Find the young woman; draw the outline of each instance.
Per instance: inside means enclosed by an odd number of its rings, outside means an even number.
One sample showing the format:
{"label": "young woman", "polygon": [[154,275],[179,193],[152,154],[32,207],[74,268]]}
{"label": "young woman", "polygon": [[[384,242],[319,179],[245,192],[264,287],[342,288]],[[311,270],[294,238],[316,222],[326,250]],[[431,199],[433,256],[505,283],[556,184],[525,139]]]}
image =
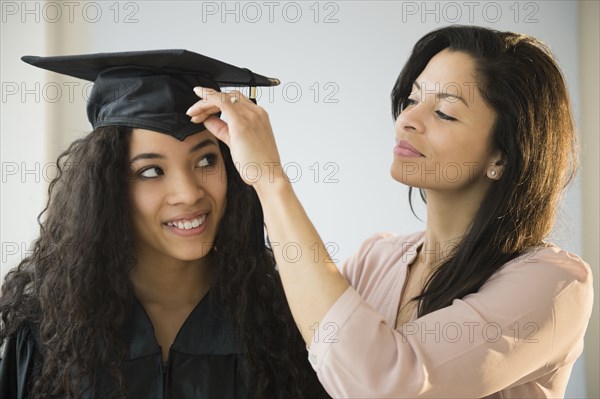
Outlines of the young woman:
{"label": "young woman", "polygon": [[[0,395],[3,399],[64,397],[75,398],[174,398],[327,397],[306,358],[305,346],[290,313],[271,251],[265,246],[263,216],[255,191],[243,182],[233,164],[228,148],[201,126],[190,123],[184,113],[196,98],[190,89],[201,81],[212,83],[204,71],[226,70],[231,67],[189,52],[163,51],[60,57],[40,60],[42,67],[63,72],[95,80],[87,111],[95,131],[73,143],[58,159],[59,173],[50,185],[48,204],[40,220],[41,231],[32,255],[6,276],[0,300],[0,343],[5,343],[0,371]],[[236,72],[246,76],[248,72],[237,68],[224,76],[236,81]]]}
{"label": "young woman", "polygon": [[[592,307],[592,277],[588,265],[578,257],[546,241],[564,185],[572,178],[576,166],[575,135],[566,84],[555,61],[545,45],[530,36],[475,27],[452,26],[431,32],[417,42],[391,93],[396,143],[390,175],[399,182],[420,190],[427,203],[427,230],[406,236],[373,235],[338,271],[327,256],[316,263],[310,256],[292,264],[276,249],[275,254],[289,305],[309,348],[309,358],[327,392],[335,397],[496,397],[501,398],[563,397],[573,364],[582,351],[583,339]],[[237,101],[240,93],[232,93],[232,101],[221,101],[213,90],[201,87],[195,90],[203,99],[188,110],[193,122],[203,122],[212,133],[228,144],[237,165],[253,162],[271,166],[280,160],[266,112],[249,101]],[[282,169],[252,183],[263,206],[269,238],[280,243],[294,242],[308,254],[316,243],[325,248],[290,186]],[[227,117],[228,124],[212,115],[219,110]],[[440,175],[431,172],[447,169],[456,173]]]}

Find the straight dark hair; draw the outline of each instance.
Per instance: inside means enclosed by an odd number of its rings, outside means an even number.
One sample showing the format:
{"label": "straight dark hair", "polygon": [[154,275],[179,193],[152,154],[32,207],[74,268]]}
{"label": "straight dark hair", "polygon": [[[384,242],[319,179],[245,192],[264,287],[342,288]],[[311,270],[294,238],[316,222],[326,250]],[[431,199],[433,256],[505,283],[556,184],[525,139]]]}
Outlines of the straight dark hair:
{"label": "straight dark hair", "polygon": [[[563,75],[549,49],[537,39],[526,35],[470,26],[450,26],[430,32],[417,42],[391,93],[393,118],[399,116],[411,92],[412,85],[434,55],[445,49],[462,52],[473,58],[478,89],[484,100],[496,113],[496,120],[492,130],[492,150],[500,150],[503,155],[504,166],[501,176],[487,192],[470,226],[458,244],[429,277],[421,294],[412,299],[419,301],[418,313],[419,317],[450,305],[454,299],[459,299],[477,291],[501,266],[532,248],[541,246],[553,227],[557,208],[563,190],[573,177],[577,166],[577,144],[568,92]],[[426,201],[426,194],[420,189],[421,197]],[[412,186],[409,191],[409,202],[412,194]]]}

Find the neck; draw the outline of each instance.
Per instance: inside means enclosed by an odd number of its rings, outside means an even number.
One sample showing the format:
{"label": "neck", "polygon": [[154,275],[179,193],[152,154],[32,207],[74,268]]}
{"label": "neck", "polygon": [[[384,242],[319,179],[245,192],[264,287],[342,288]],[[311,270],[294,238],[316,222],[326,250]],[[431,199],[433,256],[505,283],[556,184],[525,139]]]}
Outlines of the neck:
{"label": "neck", "polygon": [[138,254],[138,261],[130,275],[136,297],[143,305],[177,309],[186,306],[195,306],[207,292],[211,285],[212,270],[207,256],[199,260],[187,261],[161,257]]}
{"label": "neck", "polygon": [[464,236],[470,226],[483,198],[483,193],[459,194],[455,192],[443,192],[427,190],[427,221],[424,246],[421,250],[422,261],[433,267],[439,265],[451,252]]}

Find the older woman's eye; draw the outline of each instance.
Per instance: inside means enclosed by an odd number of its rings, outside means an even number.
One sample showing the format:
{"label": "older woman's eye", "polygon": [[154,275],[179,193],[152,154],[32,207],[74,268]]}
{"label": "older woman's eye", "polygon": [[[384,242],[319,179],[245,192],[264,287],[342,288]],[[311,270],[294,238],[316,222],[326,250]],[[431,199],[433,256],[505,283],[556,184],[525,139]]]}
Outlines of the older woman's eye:
{"label": "older woman's eye", "polygon": [[418,103],[418,101],[414,99],[410,98],[408,98],[404,101],[403,108],[404,109],[412,105],[414,105]]}
{"label": "older woman's eye", "polygon": [[138,175],[142,178],[154,178],[164,174],[164,173],[160,167],[152,166],[150,167],[144,168],[143,170],[138,173]]}
{"label": "older woman's eye", "polygon": [[436,113],[440,119],[451,121],[456,121],[457,119],[446,114],[440,111],[436,111]]}
{"label": "older woman's eye", "polygon": [[214,154],[208,154],[200,159],[197,164],[198,167],[206,167],[213,166],[216,162],[216,155]]}

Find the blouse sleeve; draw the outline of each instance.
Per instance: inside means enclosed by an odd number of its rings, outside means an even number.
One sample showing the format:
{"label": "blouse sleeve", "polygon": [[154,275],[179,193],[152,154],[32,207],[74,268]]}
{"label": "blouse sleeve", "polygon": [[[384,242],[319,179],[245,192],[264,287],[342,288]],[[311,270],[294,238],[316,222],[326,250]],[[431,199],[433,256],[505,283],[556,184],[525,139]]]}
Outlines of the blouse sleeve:
{"label": "blouse sleeve", "polygon": [[344,265],[343,272],[352,284],[326,314],[320,325],[319,340],[310,344],[309,359],[325,389],[334,397],[375,397],[379,398],[426,397],[483,397],[503,389],[535,379],[577,358],[582,350],[582,337],[586,329],[593,301],[589,266],[580,259],[560,249],[544,250],[542,254],[510,262],[488,280],[478,292],[453,301],[452,305],[406,323],[398,331],[386,323],[383,317],[364,301],[353,287],[352,279],[366,273],[372,243],[366,244],[356,256]]}
{"label": "blouse sleeve", "polygon": [[24,399],[28,397],[28,385],[30,376],[32,372],[35,360],[35,342],[28,326],[24,326],[15,336],[8,337],[5,341],[3,347],[2,358],[0,362],[0,398],[5,399]]}

